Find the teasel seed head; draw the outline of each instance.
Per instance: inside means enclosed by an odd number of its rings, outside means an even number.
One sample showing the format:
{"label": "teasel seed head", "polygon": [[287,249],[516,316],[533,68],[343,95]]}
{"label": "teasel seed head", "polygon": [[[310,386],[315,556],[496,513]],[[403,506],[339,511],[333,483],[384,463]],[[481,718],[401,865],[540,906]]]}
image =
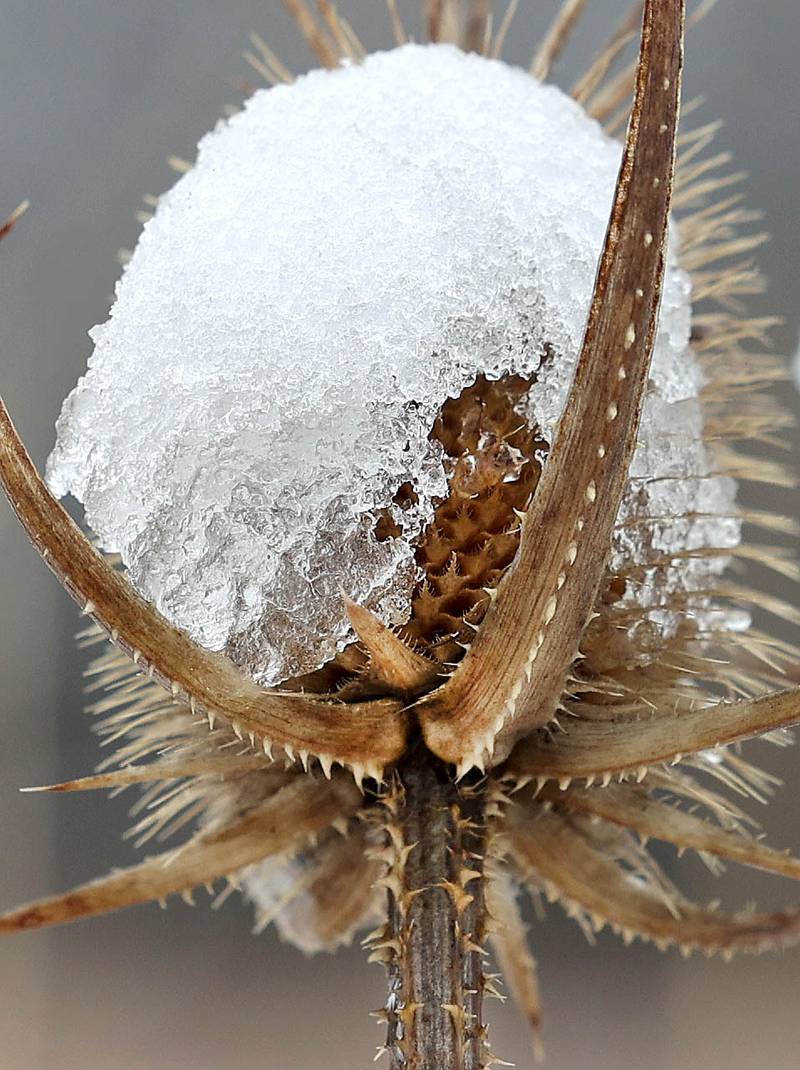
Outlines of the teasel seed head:
{"label": "teasel seed head", "polygon": [[[296,80],[258,36],[249,59],[271,84],[203,142],[197,162],[157,204],[120,284],[110,322],[96,331],[90,371],[65,405],[46,487],[0,409],[0,473],[12,504],[39,551],[92,622],[82,641],[114,643],[88,670],[100,735],[118,748],[94,776],[50,786],[58,791],[144,785],[133,833],[141,845],[193,828],[184,844],[107,878],[0,917],[0,932],[49,925],[223,881],[253,900],[259,930],[271,922],[306,951],[335,946],[372,923],[367,945],[389,972],[386,1051],[392,1066],[465,1070],[493,1065],[481,1003],[497,987],[482,958],[488,940],[533,1030],[541,1023],[539,989],[516,899],[521,888],[561,904],[591,938],[607,924],[624,937],[713,954],[787,947],[800,935],[798,911],[725,913],[690,902],[645,849],[650,838],[797,879],[800,862],[752,837],[748,816],[707,780],[760,799],[775,785],[731,746],[758,734],[779,743],[800,710],[783,674],[798,652],[750,628],[750,603],[797,622],[797,610],[728,579],[731,558],[755,560],[794,580],[797,567],[773,546],[740,542],[743,521],[786,533],[792,523],[736,505],[735,478],[781,482],[782,469],[730,447],[784,420],[761,390],[776,378],[776,363],[748,352],[770,326],[730,308],[760,284],[747,259],[762,237],[736,230],[751,219],[704,154],[714,125],[677,135],[684,6],[674,0],[646,0],[638,64],[612,73],[642,14],[637,4],[571,95],[542,85],[584,5],[567,0],[526,74],[498,60],[514,7],[494,32],[487,4],[427,3],[428,46],[408,45],[397,5],[388,5],[398,49],[370,57],[333,6],[291,0],[289,7],[324,70]],[[77,493],[105,553],[93,548],[52,494]],[[622,149],[614,141],[629,94],[635,96]]]}

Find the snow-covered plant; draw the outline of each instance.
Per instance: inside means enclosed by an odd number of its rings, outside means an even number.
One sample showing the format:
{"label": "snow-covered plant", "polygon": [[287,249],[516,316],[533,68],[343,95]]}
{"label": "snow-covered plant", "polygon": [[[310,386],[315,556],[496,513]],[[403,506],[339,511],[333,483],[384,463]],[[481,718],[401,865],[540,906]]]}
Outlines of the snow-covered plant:
{"label": "snow-covered plant", "polygon": [[[534,1030],[539,1030],[539,991],[516,902],[520,886],[560,901],[584,927],[720,953],[784,946],[800,937],[798,912],[725,914],[688,901],[642,845],[648,836],[797,878],[800,863],[750,837],[742,813],[695,774],[756,793],[763,776],[726,745],[800,721],[798,691],[780,691],[780,665],[795,654],[752,630],[746,605],[757,596],[730,582],[725,569],[735,555],[793,569],[773,548],[741,543],[743,521],[785,531],[788,522],[739,508],[734,477],[775,471],[729,447],[782,419],[758,392],[776,366],[745,351],[763,325],[730,310],[758,281],[741,258],[759,238],[733,232],[747,216],[737,204],[702,158],[713,128],[677,133],[684,24],[681,0],[646,0],[639,63],[613,75],[613,64],[641,17],[637,6],[570,96],[544,81],[583,4],[568,0],[527,73],[499,60],[509,19],[492,35],[488,3],[429,2],[429,45],[408,44],[392,1],[397,48],[366,57],[348,23],[321,1],[319,22],[298,0],[289,4],[324,68],[295,80],[258,37],[253,62],[272,82],[202,140],[196,162],[158,202],[120,281],[108,323],[95,328],[89,370],[64,404],[45,485],[0,409],[0,473],[12,504],[40,552],[113,648],[100,658],[102,732],[120,741],[113,763],[58,790],[146,784],[151,804],[137,826],[141,841],[196,823],[181,849],[0,918],[0,932],[57,923],[228,879],[254,903],[260,927],[272,922],[304,949],[333,946],[374,921],[368,943],[389,972],[386,1050],[391,1066],[467,1070],[492,1064],[482,1011],[486,939]],[[83,503],[96,550],[55,500],[70,492]],[[623,146],[614,138],[635,94]]]}

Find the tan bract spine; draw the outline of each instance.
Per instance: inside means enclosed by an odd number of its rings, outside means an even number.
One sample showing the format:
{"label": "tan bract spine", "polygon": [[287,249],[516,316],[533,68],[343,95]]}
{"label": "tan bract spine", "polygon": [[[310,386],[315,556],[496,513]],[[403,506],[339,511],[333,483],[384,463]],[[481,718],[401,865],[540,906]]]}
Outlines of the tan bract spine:
{"label": "tan bract spine", "polygon": [[418,702],[415,709],[430,750],[463,772],[497,763],[520,735],[547,722],[554,713],[582,634],[590,618],[602,576],[634,446],[645,392],[660,299],[675,149],[682,64],[680,13],[675,4],[646,4],[639,75],[618,184],[578,366],[551,454],[524,522],[516,562],[499,585],[482,624],[463,661],[444,685]]}

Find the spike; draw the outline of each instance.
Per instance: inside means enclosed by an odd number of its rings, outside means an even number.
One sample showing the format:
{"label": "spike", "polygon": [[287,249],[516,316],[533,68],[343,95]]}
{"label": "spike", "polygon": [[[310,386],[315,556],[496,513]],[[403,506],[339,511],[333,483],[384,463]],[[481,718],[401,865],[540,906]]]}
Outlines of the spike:
{"label": "spike", "polygon": [[318,760],[325,778],[329,780],[331,779],[332,771],[332,759],[327,755],[318,755]]}
{"label": "spike", "polygon": [[531,74],[541,82],[548,78],[553,64],[561,53],[584,9],[586,0],[564,0],[551,26],[533,58],[529,69]]}
{"label": "spike", "polygon": [[543,1054],[541,1039],[541,999],[535,960],[529,950],[526,931],[517,902],[514,888],[507,872],[494,872],[487,886],[487,902],[491,913],[501,921],[497,932],[492,936],[491,941],[499,964],[515,1003],[523,1014],[531,1030],[535,1060],[540,1061]]}
{"label": "spike", "polygon": [[254,769],[265,769],[263,762],[260,758],[205,757],[186,761],[174,761],[162,760],[138,767],[133,764],[119,770],[42,786],[24,787],[19,790],[25,793],[38,793],[47,792],[58,793],[121,788],[129,785],[211,775],[224,776]]}
{"label": "spike", "polygon": [[0,226],[0,240],[8,236],[17,224],[29,207],[31,203],[27,200],[23,200],[17,207],[7,218],[4,223]]}
{"label": "spike", "polygon": [[391,691],[401,694],[412,694],[419,691],[434,680],[439,673],[438,665],[412,650],[398,635],[385,625],[368,609],[359,605],[347,596],[343,595],[349,619],[360,641],[370,655],[369,676],[382,684]]}

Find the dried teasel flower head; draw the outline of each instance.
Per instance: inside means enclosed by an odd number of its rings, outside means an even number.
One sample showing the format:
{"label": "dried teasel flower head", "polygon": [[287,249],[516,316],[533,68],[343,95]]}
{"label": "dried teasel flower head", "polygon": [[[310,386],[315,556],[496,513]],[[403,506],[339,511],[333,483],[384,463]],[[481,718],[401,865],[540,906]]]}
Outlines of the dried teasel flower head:
{"label": "dried teasel flower head", "polygon": [[[89,371],[65,404],[48,472],[54,493],[75,493],[104,549],[120,554],[133,582],[169,619],[206,647],[228,651],[233,661],[267,686],[318,668],[354,637],[340,592],[376,610],[386,623],[407,624],[424,585],[439,586],[436,608],[415,613],[414,638],[432,641],[451,630],[510,556],[484,547],[488,537],[515,526],[511,507],[526,508],[561,413],[578,356],[621,149],[569,96],[513,67],[448,45],[407,45],[350,67],[314,72],[289,85],[254,93],[243,110],[202,140],[196,164],[160,201],[125,270],[108,323],[95,329]],[[702,369],[690,346],[690,280],[672,256],[667,271],[644,419],[615,538],[613,561],[643,564],[647,554],[738,542],[732,482],[720,475],[702,438]],[[724,562],[685,560],[654,590],[649,576],[628,597],[645,605],[678,590],[704,589]],[[659,514],[704,517],[645,531],[634,521]],[[454,552],[463,582],[447,593],[438,576]],[[675,625],[659,617],[658,634],[667,636]],[[447,530],[460,515],[463,532]]]}
{"label": "dried teasel flower head", "polygon": [[[783,947],[800,936],[798,912],[725,914],[686,900],[642,844],[650,836],[797,879],[800,863],[750,837],[744,815],[695,773],[757,796],[769,781],[726,745],[800,721],[798,693],[774,690],[793,652],[748,629],[751,595],[724,573],[732,555],[755,558],[792,577],[795,567],[772,548],[741,544],[742,520],[789,531],[782,518],[745,513],[736,505],[734,476],[776,478],[777,468],[733,455],[727,443],[783,419],[755,393],[745,416],[730,406],[775,371],[743,350],[765,327],[727,307],[756,284],[749,266],[736,263],[760,238],[732,233],[745,218],[735,202],[699,203],[727,180],[706,177],[709,129],[684,135],[675,202],[687,214],[669,224],[682,56],[682,3],[646,0],[639,65],[604,81],[641,12],[630,16],[570,97],[541,82],[583,4],[568,0],[527,74],[500,63],[484,6],[427,5],[430,46],[407,44],[393,3],[397,50],[364,57],[348,24],[322,2],[318,22],[300,0],[290,5],[325,70],[294,81],[259,38],[254,62],[275,83],[202,141],[197,162],[158,203],[120,283],[109,323],[95,329],[90,370],[66,402],[47,476],[54,494],[75,493],[103,550],[121,555],[124,576],[72,524],[31,464],[4,410],[0,411],[0,473],[16,511],[49,564],[119,651],[98,659],[100,731],[120,743],[116,765],[59,790],[146,783],[150,808],[137,824],[140,842],[197,825],[182,849],[0,918],[0,932],[57,923],[227,879],[255,903],[259,927],[272,922],[306,950],[337,945],[378,915],[368,943],[389,974],[386,1051],[392,1066],[460,1070],[492,1065],[482,1013],[487,912],[497,920],[491,939],[510,986],[535,1029],[540,1015],[537,981],[516,904],[518,885],[559,901],[590,933],[608,923],[623,935],[710,953]],[[634,89],[634,103],[623,148],[600,126]],[[710,298],[723,310],[697,311]]]}

